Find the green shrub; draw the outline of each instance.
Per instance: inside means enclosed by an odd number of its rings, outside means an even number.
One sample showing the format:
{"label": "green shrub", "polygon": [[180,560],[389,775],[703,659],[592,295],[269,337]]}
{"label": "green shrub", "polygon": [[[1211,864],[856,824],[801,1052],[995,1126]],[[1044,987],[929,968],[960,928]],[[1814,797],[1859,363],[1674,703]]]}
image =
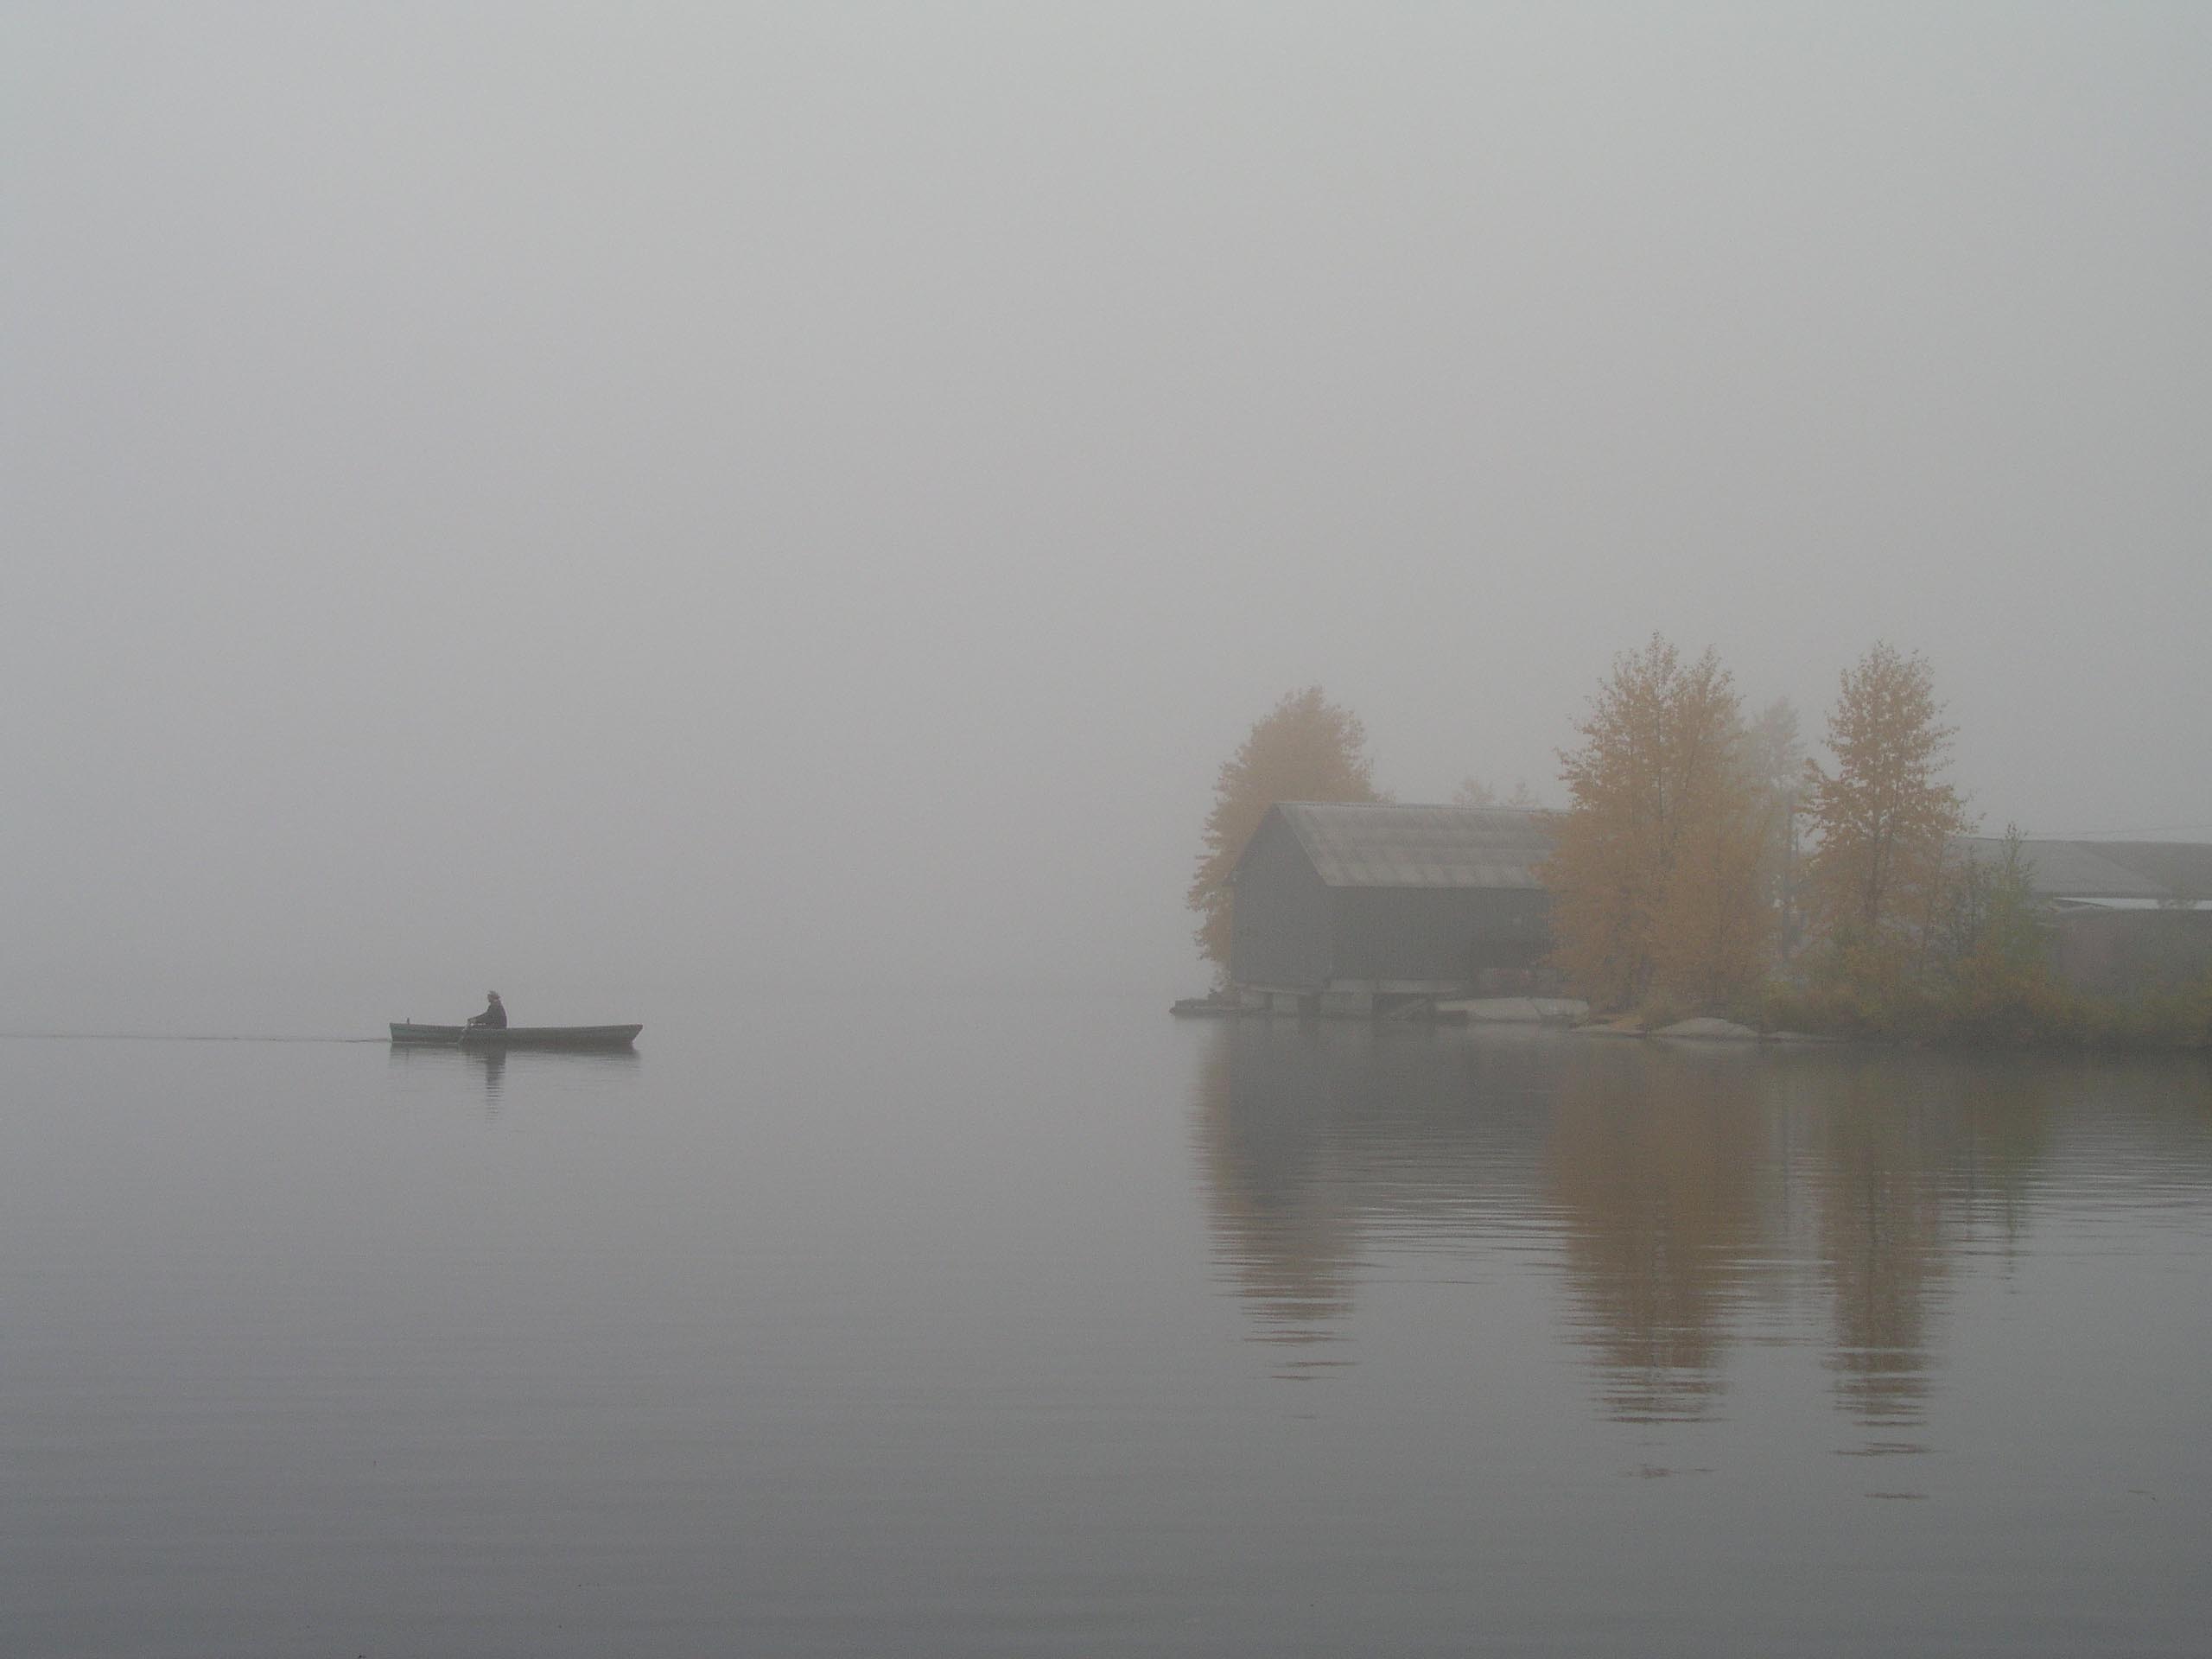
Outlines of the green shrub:
{"label": "green shrub", "polygon": [[1794,1029],[1828,1035],[1972,1046],[2212,1047],[2212,974],[2188,987],[2124,998],[2094,997],[2057,982],[2039,963],[2027,966],[1994,952],[1979,952],[1953,965],[1940,985],[1886,983],[1853,970],[1851,960],[1815,962],[1802,982],[1768,985],[1758,1007],[1756,1022],[1764,1029]]}

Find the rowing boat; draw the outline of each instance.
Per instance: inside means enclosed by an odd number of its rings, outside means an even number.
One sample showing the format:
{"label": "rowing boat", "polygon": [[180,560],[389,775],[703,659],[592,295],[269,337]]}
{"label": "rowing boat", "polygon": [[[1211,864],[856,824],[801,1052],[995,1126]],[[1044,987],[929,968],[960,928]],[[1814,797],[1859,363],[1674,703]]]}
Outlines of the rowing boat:
{"label": "rowing boat", "polygon": [[499,1027],[429,1025],[395,1021],[389,1026],[393,1046],[515,1049],[518,1048],[585,1051],[611,1051],[629,1049],[643,1028],[641,1024],[537,1027]]}

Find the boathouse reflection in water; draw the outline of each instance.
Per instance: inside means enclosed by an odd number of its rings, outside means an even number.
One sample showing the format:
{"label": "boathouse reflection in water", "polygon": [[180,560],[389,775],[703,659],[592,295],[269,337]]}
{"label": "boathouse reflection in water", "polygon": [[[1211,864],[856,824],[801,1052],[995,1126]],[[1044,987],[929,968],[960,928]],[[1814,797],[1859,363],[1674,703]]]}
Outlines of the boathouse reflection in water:
{"label": "boathouse reflection in water", "polygon": [[[1249,1305],[1256,1339],[1302,1346],[1343,1338],[1370,1259],[1401,1249],[1536,1252],[1558,1277],[1563,1336],[1586,1354],[1603,1411],[1623,1422],[1697,1419],[1719,1411],[1731,1352],[1749,1341],[1817,1344],[1841,1409],[1867,1428],[1909,1429],[1920,1421],[1938,1363],[1947,1275],[1958,1251],[2007,1252],[2051,1139],[2052,1091],[2068,1067],[2048,1060],[1605,1041],[1535,1032],[1427,1031],[1348,1023],[1243,1020],[1218,1027],[1200,1070],[1194,1131],[1219,1269]],[[2133,1086],[2159,1096],[2158,1062]],[[1318,1356],[1291,1358],[1286,1375],[1327,1363]],[[2145,1104],[2171,1116],[2175,1094]],[[2126,1080],[2096,1079],[2102,1100]]]}

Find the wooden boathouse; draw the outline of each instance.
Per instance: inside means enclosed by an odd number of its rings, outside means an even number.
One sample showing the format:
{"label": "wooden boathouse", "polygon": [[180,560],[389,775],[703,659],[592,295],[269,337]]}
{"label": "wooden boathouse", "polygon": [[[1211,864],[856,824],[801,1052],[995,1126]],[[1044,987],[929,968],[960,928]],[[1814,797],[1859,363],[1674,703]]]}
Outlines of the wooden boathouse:
{"label": "wooden boathouse", "polygon": [[1524,809],[1414,804],[1287,803],[1271,807],[1232,871],[1230,982],[1245,1003],[1286,1012],[1361,1015],[1384,1012],[1416,999],[1532,990],[1550,947],[1549,899],[1535,872],[1551,849],[1550,813]]}

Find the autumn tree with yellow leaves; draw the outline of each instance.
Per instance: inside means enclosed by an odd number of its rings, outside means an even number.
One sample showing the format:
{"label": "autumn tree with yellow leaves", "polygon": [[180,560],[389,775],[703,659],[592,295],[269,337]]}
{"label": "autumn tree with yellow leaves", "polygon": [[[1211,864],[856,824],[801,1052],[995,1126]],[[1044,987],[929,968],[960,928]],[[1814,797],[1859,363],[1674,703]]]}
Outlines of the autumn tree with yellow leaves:
{"label": "autumn tree with yellow leaves", "polygon": [[1235,755],[1220,767],[1213,804],[1204,827],[1202,855],[1186,901],[1202,918],[1194,936],[1203,957],[1225,968],[1229,961],[1233,893],[1226,880],[1269,807],[1280,802],[1373,802],[1382,798],[1374,790],[1364,726],[1354,713],[1329,702],[1319,685],[1287,694],[1254,725]]}
{"label": "autumn tree with yellow leaves", "polygon": [[1687,663],[1672,644],[1656,633],[1643,650],[1618,656],[1577,728],[1583,743],[1560,754],[1570,801],[1542,876],[1553,896],[1554,960],[1592,1001],[1604,1007],[1633,1007],[1656,995],[1721,1007],[1756,986],[1766,967],[1773,915],[1760,887],[1769,805],[1745,760],[1740,699],[1713,650]]}
{"label": "autumn tree with yellow leaves", "polygon": [[1815,843],[1807,866],[1805,900],[1815,929],[1859,958],[1866,969],[1894,981],[1904,976],[1917,956],[1943,892],[1946,851],[1951,839],[1973,827],[1960,795],[1942,777],[1955,728],[1943,723],[1926,660],[1878,642],[1842,675],[1838,700],[1829,715],[1826,741],[1837,762],[1833,772],[1808,761],[1803,815]]}

